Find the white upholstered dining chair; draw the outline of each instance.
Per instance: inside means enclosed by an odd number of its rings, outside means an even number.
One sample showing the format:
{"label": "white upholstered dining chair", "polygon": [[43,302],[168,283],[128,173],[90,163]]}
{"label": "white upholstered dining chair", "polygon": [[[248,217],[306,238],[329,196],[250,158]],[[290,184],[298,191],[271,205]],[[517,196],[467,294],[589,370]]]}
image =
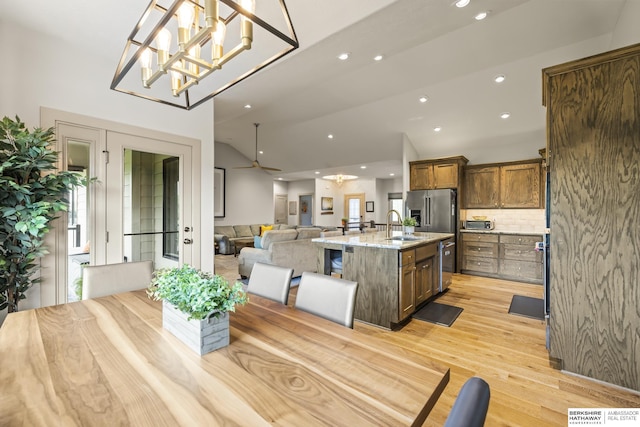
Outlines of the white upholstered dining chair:
{"label": "white upholstered dining chair", "polygon": [[256,262],[252,269],[247,288],[247,292],[279,302],[285,305],[287,304],[291,281],[294,269],[288,268]]}
{"label": "white upholstered dining chair", "polygon": [[151,282],[153,274],[153,261],[141,261],[139,262],[131,262],[93,266],[84,266],[82,274],[83,279],[82,288],[82,300],[105,296],[118,293],[142,289],[148,287]]}
{"label": "white upholstered dining chair", "polygon": [[295,304],[296,308],[316,315],[351,328],[353,328],[353,321],[356,295],[358,282],[350,281],[321,274],[308,272],[303,272],[298,289]]}

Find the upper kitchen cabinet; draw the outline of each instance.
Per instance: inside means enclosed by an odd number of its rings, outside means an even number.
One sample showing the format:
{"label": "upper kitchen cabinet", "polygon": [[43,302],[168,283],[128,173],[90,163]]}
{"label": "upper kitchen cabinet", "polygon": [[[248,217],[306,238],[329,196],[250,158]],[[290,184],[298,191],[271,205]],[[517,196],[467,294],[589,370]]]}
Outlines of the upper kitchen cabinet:
{"label": "upper kitchen cabinet", "polygon": [[640,298],[640,228],[638,224],[640,199],[640,44],[630,46],[543,70],[543,101],[547,108],[547,163],[550,175],[549,202],[550,227],[549,338],[550,356],[562,360],[562,369],[635,390],[640,390],[640,312],[638,305]]}
{"label": "upper kitchen cabinet", "polygon": [[465,208],[471,209],[484,208],[542,208],[541,187],[541,167],[542,159],[534,159],[525,161],[495,164],[472,165],[465,168]]}
{"label": "upper kitchen cabinet", "polygon": [[410,162],[410,190],[419,190],[455,188],[459,188],[462,175],[462,169],[468,161],[465,157],[461,156],[447,158],[424,160]]}
{"label": "upper kitchen cabinet", "polygon": [[469,209],[478,208],[495,208],[499,207],[500,199],[499,191],[500,187],[500,168],[497,166],[485,167],[481,165],[479,166],[468,166],[465,170],[465,207]]}
{"label": "upper kitchen cabinet", "polygon": [[541,184],[540,180],[541,174],[541,165],[542,159],[530,163],[503,165],[500,169],[500,207],[505,208],[541,208]]}

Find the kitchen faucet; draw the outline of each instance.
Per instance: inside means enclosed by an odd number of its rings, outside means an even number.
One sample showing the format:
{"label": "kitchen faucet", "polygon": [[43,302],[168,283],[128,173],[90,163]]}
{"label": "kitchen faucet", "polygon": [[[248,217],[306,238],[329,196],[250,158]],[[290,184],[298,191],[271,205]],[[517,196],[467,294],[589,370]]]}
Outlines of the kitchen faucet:
{"label": "kitchen faucet", "polygon": [[394,213],[398,216],[398,220],[400,225],[402,224],[402,218],[400,214],[397,210],[393,209],[392,209],[387,212],[386,228],[386,237],[387,239],[391,238],[391,219],[392,213]]}

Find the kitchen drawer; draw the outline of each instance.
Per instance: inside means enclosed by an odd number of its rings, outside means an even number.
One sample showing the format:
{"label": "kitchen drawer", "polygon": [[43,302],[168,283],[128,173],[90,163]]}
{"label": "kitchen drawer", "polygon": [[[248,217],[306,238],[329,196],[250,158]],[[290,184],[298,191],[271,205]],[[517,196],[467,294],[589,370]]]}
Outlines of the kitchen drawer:
{"label": "kitchen drawer", "polygon": [[498,243],[482,242],[468,242],[464,241],[463,244],[463,256],[465,257],[470,256],[479,257],[498,258]]}
{"label": "kitchen drawer", "polygon": [[480,272],[494,274],[498,273],[498,260],[495,258],[486,258],[470,256],[465,256],[463,260],[463,270],[475,271]]}
{"label": "kitchen drawer", "polygon": [[499,274],[502,276],[517,279],[523,279],[537,281],[542,281],[543,267],[541,263],[533,262],[527,262],[512,260],[501,260],[500,263]]}
{"label": "kitchen drawer", "polygon": [[500,235],[500,243],[511,244],[523,245],[527,245],[534,249],[535,243],[543,240],[543,237],[539,235],[506,235],[502,234],[504,235]]}
{"label": "kitchen drawer", "polygon": [[400,266],[404,266],[415,262],[416,258],[415,257],[416,254],[414,249],[410,249],[412,250],[407,250],[400,252],[400,256],[399,263],[400,261]]}
{"label": "kitchen drawer", "polygon": [[415,249],[415,260],[418,261],[424,260],[428,258],[432,257],[436,255],[438,251],[438,243],[434,244],[429,244],[419,247]]}
{"label": "kitchen drawer", "polygon": [[499,234],[475,233],[471,233],[465,232],[467,233],[461,233],[463,242],[477,242],[498,243],[499,241]]}
{"label": "kitchen drawer", "polygon": [[500,244],[500,258],[503,259],[518,260],[522,261],[537,262],[542,263],[542,252],[536,251],[533,248],[533,246],[513,244]]}

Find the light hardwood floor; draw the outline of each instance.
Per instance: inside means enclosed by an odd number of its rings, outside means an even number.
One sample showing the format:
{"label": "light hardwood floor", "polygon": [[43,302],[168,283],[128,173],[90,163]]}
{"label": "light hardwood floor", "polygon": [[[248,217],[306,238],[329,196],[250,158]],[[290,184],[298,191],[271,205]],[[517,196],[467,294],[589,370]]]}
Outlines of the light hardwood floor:
{"label": "light hardwood floor", "polygon": [[[549,359],[545,344],[545,322],[508,314],[509,305],[514,294],[542,298],[542,286],[467,275],[455,275],[450,290],[439,298],[439,302],[462,307],[464,311],[450,328],[413,320],[400,330],[391,332],[356,321],[354,329],[379,338],[381,343],[391,342],[410,351],[428,355],[437,363],[449,366],[451,374],[450,381],[424,425],[429,426],[442,426],[463,383],[472,376],[480,376],[490,384],[491,397],[486,426],[567,426],[567,408],[600,408],[617,407],[640,408],[640,394],[565,373],[555,368],[558,363]],[[216,255],[216,272],[233,282],[238,279],[237,258],[227,255]],[[296,288],[292,288],[288,304],[294,304]]]}

